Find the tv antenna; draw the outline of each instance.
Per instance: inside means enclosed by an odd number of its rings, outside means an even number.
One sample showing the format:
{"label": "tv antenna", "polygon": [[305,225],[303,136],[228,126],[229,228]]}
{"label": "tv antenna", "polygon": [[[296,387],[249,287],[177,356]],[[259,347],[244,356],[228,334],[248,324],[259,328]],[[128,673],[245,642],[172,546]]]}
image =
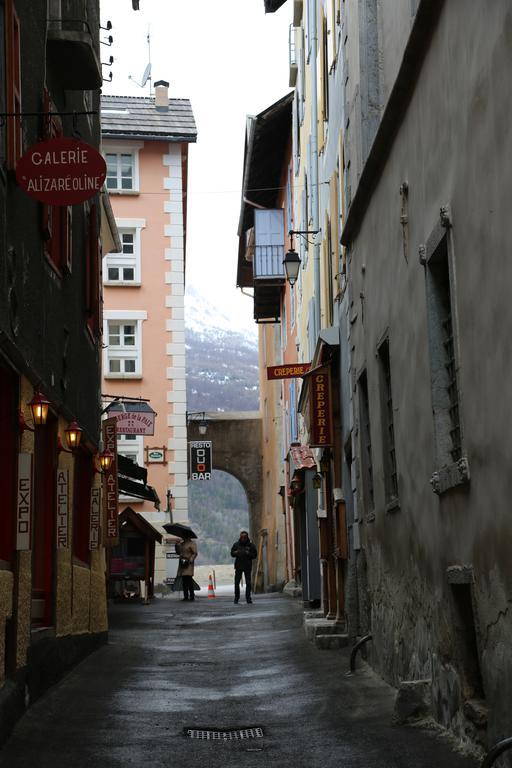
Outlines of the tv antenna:
{"label": "tv antenna", "polygon": [[136,83],[139,87],[144,88],[149,80],[150,92],[150,97],[152,94],[152,89],[151,66],[151,57],[150,34],[150,30],[148,26],[147,40],[148,50],[148,63],[144,71],[140,82],[131,75],[128,76],[129,79]]}

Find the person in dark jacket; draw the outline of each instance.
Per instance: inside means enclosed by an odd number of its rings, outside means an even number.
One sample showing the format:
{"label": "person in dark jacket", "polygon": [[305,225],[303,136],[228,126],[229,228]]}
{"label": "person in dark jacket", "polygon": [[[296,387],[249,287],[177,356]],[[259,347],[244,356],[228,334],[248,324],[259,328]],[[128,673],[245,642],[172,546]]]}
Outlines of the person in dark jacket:
{"label": "person in dark jacket", "polygon": [[257,557],[257,551],[255,545],[251,542],[247,531],[241,531],[239,538],[233,545],[231,549],[231,556],[235,558],[234,564],[235,572],[234,586],[235,592],[234,604],[238,604],[240,597],[240,581],[243,573],[246,586],[246,603],[252,603],[251,594],[252,561]]}

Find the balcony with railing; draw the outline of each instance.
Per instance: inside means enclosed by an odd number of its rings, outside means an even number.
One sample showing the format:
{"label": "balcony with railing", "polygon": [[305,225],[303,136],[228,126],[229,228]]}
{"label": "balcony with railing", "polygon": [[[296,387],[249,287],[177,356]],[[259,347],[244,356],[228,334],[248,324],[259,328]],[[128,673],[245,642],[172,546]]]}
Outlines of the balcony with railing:
{"label": "balcony with railing", "polygon": [[297,29],[292,25],[290,25],[289,30],[289,87],[295,87],[297,79],[298,69],[298,56],[296,38],[297,40]]}
{"label": "balcony with railing", "polygon": [[78,18],[50,18],[48,22],[47,41],[47,59],[50,66],[55,72],[63,88],[70,90],[94,90],[100,88],[102,84],[102,70],[90,25],[86,20]]}
{"label": "balcony with railing", "polygon": [[257,321],[269,320],[275,321],[280,317],[281,297],[282,290],[285,283],[285,272],[283,264],[284,254],[284,211],[279,209],[254,210],[254,242],[253,265],[254,305],[254,316]]}

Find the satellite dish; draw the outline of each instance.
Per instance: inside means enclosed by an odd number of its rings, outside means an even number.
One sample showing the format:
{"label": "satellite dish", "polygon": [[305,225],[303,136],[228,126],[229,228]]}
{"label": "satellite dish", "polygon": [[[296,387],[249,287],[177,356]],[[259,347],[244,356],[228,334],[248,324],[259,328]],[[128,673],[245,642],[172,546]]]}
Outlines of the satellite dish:
{"label": "satellite dish", "polygon": [[151,74],[151,63],[148,63],[143,74],[141,83],[141,87],[144,87]]}
{"label": "satellite dish", "polygon": [[129,75],[128,78],[134,81],[141,88],[145,86],[151,74],[151,63],[149,63],[146,67],[143,74],[141,82],[138,82],[133,76]]}

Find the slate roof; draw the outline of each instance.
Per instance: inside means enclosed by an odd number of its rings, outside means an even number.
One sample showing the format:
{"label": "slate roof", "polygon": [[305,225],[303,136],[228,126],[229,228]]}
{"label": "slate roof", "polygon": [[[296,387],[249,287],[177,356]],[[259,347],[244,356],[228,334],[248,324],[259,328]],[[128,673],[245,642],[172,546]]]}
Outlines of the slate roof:
{"label": "slate roof", "polygon": [[265,13],[272,13],[279,9],[283,5],[286,0],[264,0],[265,8]]}
{"label": "slate roof", "polygon": [[147,140],[164,140],[172,142],[195,142],[197,138],[197,129],[189,99],[181,99],[173,98],[169,99],[169,112],[155,110],[153,97],[140,97],[103,95],[101,99],[101,116],[102,134],[104,138],[141,138]]}

